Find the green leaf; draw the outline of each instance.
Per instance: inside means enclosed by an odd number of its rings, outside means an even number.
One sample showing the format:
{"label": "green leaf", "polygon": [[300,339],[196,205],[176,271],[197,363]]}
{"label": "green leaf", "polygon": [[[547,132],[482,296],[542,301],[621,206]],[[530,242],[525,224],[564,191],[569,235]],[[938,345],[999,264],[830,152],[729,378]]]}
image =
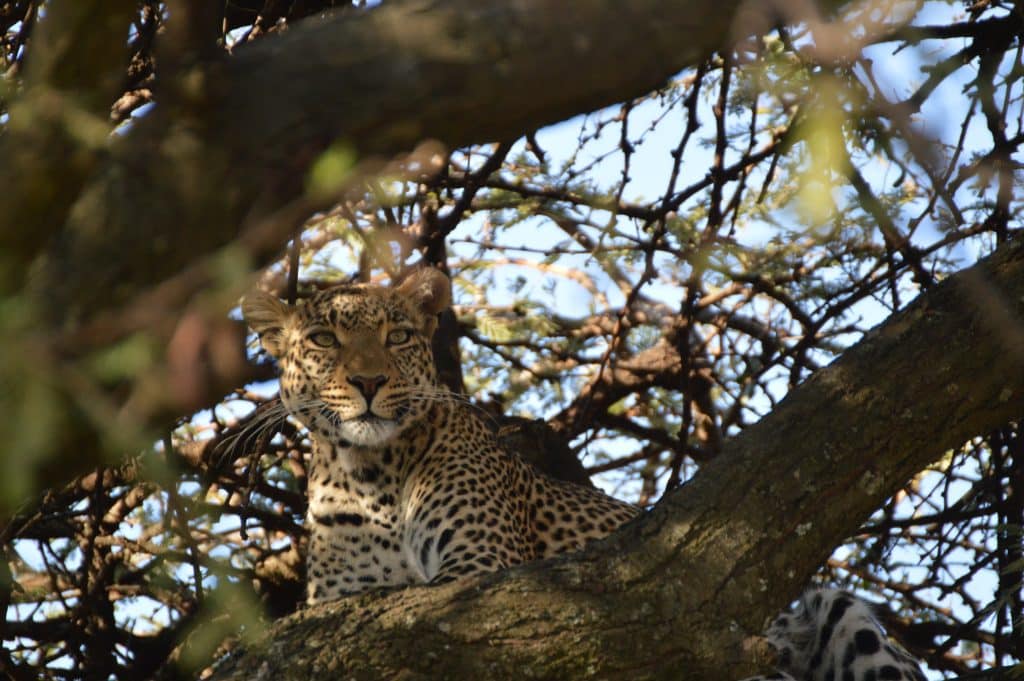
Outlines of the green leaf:
{"label": "green leaf", "polygon": [[322,154],[312,165],[307,178],[307,192],[316,197],[327,197],[337,194],[351,175],[357,160],[357,154],[351,146],[343,142],[336,142]]}

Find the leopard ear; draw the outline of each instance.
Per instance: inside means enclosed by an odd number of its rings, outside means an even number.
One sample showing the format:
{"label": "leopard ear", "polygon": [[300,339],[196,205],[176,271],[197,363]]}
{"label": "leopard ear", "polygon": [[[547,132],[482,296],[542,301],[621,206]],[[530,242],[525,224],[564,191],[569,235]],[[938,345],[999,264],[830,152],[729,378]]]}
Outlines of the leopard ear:
{"label": "leopard ear", "polygon": [[293,309],[272,295],[261,291],[254,291],[244,297],[241,303],[242,314],[245,321],[259,336],[262,347],[273,357],[280,358],[284,350],[284,329],[288,322],[294,314]]}
{"label": "leopard ear", "polygon": [[424,332],[428,335],[432,334],[436,326],[437,320],[436,315],[450,306],[451,300],[451,286],[448,277],[440,271],[431,267],[423,267],[416,270],[403,281],[396,289],[400,295],[409,299],[425,316]]}

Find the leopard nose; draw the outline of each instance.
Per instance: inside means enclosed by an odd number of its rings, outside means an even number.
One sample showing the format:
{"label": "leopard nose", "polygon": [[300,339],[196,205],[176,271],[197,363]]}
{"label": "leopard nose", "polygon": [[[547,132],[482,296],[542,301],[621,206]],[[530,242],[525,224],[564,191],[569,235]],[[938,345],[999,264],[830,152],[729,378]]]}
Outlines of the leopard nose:
{"label": "leopard nose", "polygon": [[347,379],[348,382],[357,388],[364,397],[368,404],[370,403],[380,387],[388,381],[388,377],[383,375],[370,376],[354,375]]}

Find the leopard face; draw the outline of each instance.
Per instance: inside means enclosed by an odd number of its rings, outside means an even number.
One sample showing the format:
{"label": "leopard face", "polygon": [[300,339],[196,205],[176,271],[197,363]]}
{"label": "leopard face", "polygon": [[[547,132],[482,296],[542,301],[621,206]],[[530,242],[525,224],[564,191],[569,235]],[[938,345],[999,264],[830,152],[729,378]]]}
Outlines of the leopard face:
{"label": "leopard face", "polygon": [[291,308],[265,293],[248,296],[243,304],[243,315],[260,337],[263,347],[276,358],[281,368],[280,391],[282,402],[309,430],[331,442],[376,448],[394,439],[425,414],[440,392],[429,343],[436,324],[436,313],[448,305],[448,284],[445,276],[433,270],[421,270],[395,289],[364,285],[344,286],[323,291]]}

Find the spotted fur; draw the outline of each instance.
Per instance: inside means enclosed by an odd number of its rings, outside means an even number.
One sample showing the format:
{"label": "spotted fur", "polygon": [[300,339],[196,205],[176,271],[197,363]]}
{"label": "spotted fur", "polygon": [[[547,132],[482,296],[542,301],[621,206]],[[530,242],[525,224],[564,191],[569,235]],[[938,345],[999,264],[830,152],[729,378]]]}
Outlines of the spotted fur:
{"label": "spotted fur", "polygon": [[793,612],[779,615],[768,629],[766,636],[777,652],[779,672],[773,675],[753,677],[745,681],[926,681],[916,661],[904,650],[888,640],[867,603],[844,591],[829,589],[806,592]]}
{"label": "spotted fur", "polygon": [[638,513],[638,509],[592,489],[551,479],[500,447],[491,431],[472,409],[438,384],[430,348],[437,313],[448,304],[448,280],[435,270],[422,270],[397,288],[362,285],[340,287],[322,292],[292,309],[264,294],[251,295],[243,302],[243,314],[281,367],[280,396],[287,409],[312,433],[313,452],[308,483],[310,541],[307,562],[307,601],[311,604],[378,587],[443,581],[463,575],[486,572],[580,548],[590,539],[606,535]]}
{"label": "spotted fur", "polygon": [[[430,344],[438,313],[449,305],[449,281],[437,271],[423,268],[394,289],[370,285],[344,286],[321,292],[292,308],[261,292],[243,300],[243,316],[281,368],[280,395],[285,408],[310,431],[313,447],[308,484],[307,603],[314,604],[379,587],[437,582],[487,572],[581,548],[590,540],[604,536],[637,515],[639,509],[589,488],[549,478],[518,457],[505,451],[473,408],[438,384]],[[865,605],[842,592],[829,591],[809,594],[797,614],[778,617],[768,636],[780,653],[782,675],[761,678],[840,681],[924,678],[911,659],[886,641]]]}

